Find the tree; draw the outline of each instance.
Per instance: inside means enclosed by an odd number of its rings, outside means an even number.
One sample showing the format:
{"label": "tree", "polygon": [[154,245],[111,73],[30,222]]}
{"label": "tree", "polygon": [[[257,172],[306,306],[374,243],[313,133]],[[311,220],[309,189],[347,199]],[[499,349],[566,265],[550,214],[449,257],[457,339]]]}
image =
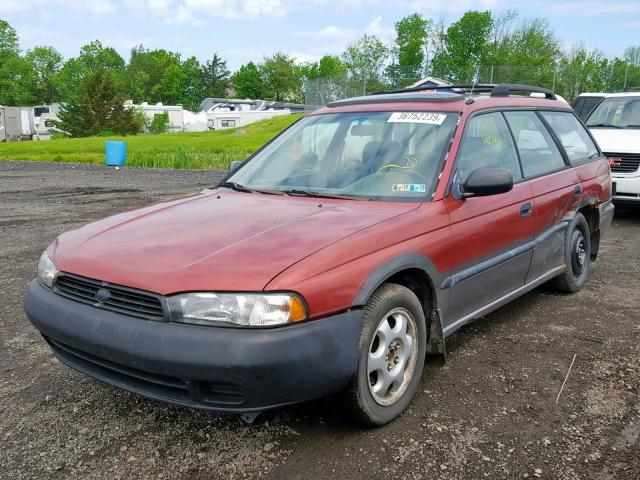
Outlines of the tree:
{"label": "tree", "polygon": [[0,104],[21,106],[31,104],[38,100],[31,87],[35,81],[35,75],[33,70],[29,64],[20,56],[19,39],[15,29],[6,21],[0,19]]}
{"label": "tree", "polygon": [[626,63],[623,83],[622,88],[626,89],[630,87],[640,88],[640,45],[627,47],[624,52],[623,58]]}
{"label": "tree", "polygon": [[101,134],[116,134],[120,135],[135,134],[139,128],[134,119],[134,109],[124,107],[125,98],[121,83],[116,79],[117,75],[113,72],[101,70],[86,74],[76,95],[61,107],[59,114],[60,120],[58,127],[72,136],[77,137],[89,136]]}
{"label": "tree", "polygon": [[192,56],[183,62],[181,66],[182,73],[184,77],[182,84],[182,89],[178,98],[178,102],[188,109],[193,111],[197,110],[200,104],[205,96],[205,92],[202,75],[202,66],[196,58]]}
{"label": "tree", "polygon": [[294,59],[281,52],[278,52],[270,57],[266,58],[259,68],[263,82],[265,99],[270,99],[278,101],[302,101],[301,84],[301,73],[300,69],[295,63]]}
{"label": "tree", "polygon": [[179,54],[167,51],[163,49],[149,50],[140,45],[132,49],[129,63],[126,68],[125,77],[129,93],[135,103],[139,103],[144,101],[151,102],[156,102],[161,101],[167,96],[163,94],[160,84],[165,76],[166,70],[172,66],[180,66],[181,63]]}
{"label": "tree", "polygon": [[473,81],[477,70],[489,52],[487,48],[492,27],[492,19],[490,11],[467,11],[460,20],[451,24],[444,35],[443,40],[443,49],[434,56],[431,66],[433,74],[444,78],[448,78],[455,82],[461,83]]}
{"label": "tree", "polygon": [[60,96],[65,99],[69,99],[78,94],[79,90],[83,83],[85,76],[93,72],[100,71],[107,71],[112,72],[112,79],[120,84],[123,80],[125,61],[112,47],[104,47],[98,39],[80,48],[80,53],[78,57],[67,60],[56,77],[57,79],[57,86],[60,92]]}
{"label": "tree", "polygon": [[228,95],[228,91],[231,85],[230,77],[230,73],[227,68],[226,61],[214,53],[213,59],[209,60],[202,66],[201,73],[204,92],[204,97],[223,98]]}
{"label": "tree", "polygon": [[380,78],[383,65],[388,56],[389,52],[387,48],[376,36],[365,34],[359,39],[348,46],[342,56],[342,60],[351,76],[356,80],[364,83],[368,81],[376,81]]}
{"label": "tree", "polygon": [[586,91],[601,91],[605,88],[607,67],[607,61],[598,50],[587,50],[585,46],[581,44],[571,45],[571,47],[568,52],[561,57],[558,63],[558,73],[555,87],[555,91],[567,99],[572,100],[580,93]]}
{"label": "tree", "polygon": [[0,67],[0,105],[23,106],[33,105],[38,102],[38,97],[34,91],[33,87],[36,82],[35,74],[29,63],[19,56],[11,56],[3,61]]}
{"label": "tree", "polygon": [[[555,67],[560,54],[559,46],[548,23],[543,19],[533,19],[522,22],[520,26],[512,31],[505,29],[500,39],[488,48],[488,52],[484,57],[484,64],[494,66],[493,75],[489,74],[488,81],[504,83],[532,83],[530,84],[552,86]],[[498,38],[497,34],[494,38]]]}
{"label": "tree", "polygon": [[237,72],[233,75],[231,80],[236,92],[236,96],[240,98],[247,98],[258,99],[262,97],[264,91],[261,73],[256,64],[252,62],[248,62],[247,64],[241,66]]}
{"label": "tree", "polygon": [[166,69],[160,82],[152,89],[152,94],[162,102],[164,103],[173,104],[178,103],[178,99],[180,98],[186,80],[186,76],[179,65],[171,65]]}
{"label": "tree", "polygon": [[344,98],[344,89],[347,72],[347,68],[338,56],[325,55],[316,63],[309,63],[299,66],[304,85],[304,101],[310,104],[323,105],[339,98]]}
{"label": "tree", "polygon": [[20,52],[19,47],[19,38],[15,29],[7,22],[1,19],[0,20],[0,63],[5,56],[14,55],[19,55]]}
{"label": "tree", "polygon": [[394,53],[397,58],[397,62],[387,67],[387,75],[399,86],[408,83],[412,83],[421,78],[424,73],[424,65],[426,44],[431,21],[422,17],[421,15],[415,13],[401,19],[401,20],[395,23],[396,36]]}
{"label": "tree", "polygon": [[30,65],[34,72],[36,79],[35,89],[40,103],[50,104],[59,100],[59,94],[56,82],[56,77],[63,63],[63,59],[60,53],[52,47],[44,46],[39,46],[27,52],[25,58],[26,62]]}
{"label": "tree", "polygon": [[308,63],[300,67],[302,76],[307,80],[328,79],[338,79],[344,77],[347,72],[347,68],[338,56],[329,55],[325,55],[316,63]]}

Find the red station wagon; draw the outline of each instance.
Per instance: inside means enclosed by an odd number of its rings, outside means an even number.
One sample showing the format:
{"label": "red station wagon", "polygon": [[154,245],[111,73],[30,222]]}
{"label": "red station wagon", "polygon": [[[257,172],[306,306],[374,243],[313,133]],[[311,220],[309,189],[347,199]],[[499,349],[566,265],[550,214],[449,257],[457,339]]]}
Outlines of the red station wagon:
{"label": "red station wagon", "polygon": [[184,406],[227,412],[252,413],[333,394],[357,418],[370,426],[388,423],[408,406],[417,389],[427,354],[445,354],[445,339],[461,327],[550,280],[562,292],[577,292],[585,283],[602,234],[613,218],[610,168],[600,149],[572,109],[547,90],[523,85],[475,85],[430,91],[408,90],[337,101],[295,123],[244,162],[234,162],[230,173],[216,186],[187,197],[116,215],[61,235],[41,256],[37,279],[30,284],[25,301],[26,313],[62,362],[93,377],[141,395]]}

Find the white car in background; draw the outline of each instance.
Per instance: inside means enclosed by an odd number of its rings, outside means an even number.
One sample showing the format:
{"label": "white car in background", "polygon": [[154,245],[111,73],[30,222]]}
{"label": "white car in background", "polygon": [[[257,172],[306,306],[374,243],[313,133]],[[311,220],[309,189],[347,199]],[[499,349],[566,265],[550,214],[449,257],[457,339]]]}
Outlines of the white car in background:
{"label": "white car in background", "polygon": [[585,123],[600,146],[604,154],[608,157],[612,172],[613,190],[613,200],[619,202],[632,202],[640,205],[640,92],[626,92],[623,93],[597,94],[605,96],[588,116]]}

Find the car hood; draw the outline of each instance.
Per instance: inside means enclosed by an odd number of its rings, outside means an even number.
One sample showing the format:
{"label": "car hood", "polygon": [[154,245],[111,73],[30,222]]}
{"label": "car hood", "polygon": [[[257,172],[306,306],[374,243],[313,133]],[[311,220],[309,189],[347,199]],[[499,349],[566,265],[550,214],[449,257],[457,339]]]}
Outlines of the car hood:
{"label": "car hood", "polygon": [[164,294],[196,290],[258,291],[263,289],[271,279],[286,268],[330,244],[365,228],[415,209],[419,204],[324,199],[206,190],[199,194],[113,216],[61,235],[49,249],[49,254],[59,270],[107,282]]}
{"label": "car hood", "polygon": [[629,128],[625,129],[605,128],[591,128],[590,131],[595,138],[603,152],[608,153],[640,153],[640,129],[633,129]]}

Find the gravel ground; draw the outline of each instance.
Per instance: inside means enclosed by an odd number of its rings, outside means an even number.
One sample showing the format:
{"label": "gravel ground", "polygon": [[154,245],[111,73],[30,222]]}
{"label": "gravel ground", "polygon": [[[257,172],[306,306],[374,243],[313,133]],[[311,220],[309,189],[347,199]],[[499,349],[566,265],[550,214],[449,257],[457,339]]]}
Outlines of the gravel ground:
{"label": "gravel ground", "polygon": [[[21,310],[25,286],[34,275],[39,254],[61,232],[120,211],[196,191],[220,178],[220,171],[108,170],[99,166],[0,161],[0,295],[0,478],[23,479],[46,478],[169,478],[174,479],[225,478],[347,478],[512,479],[639,479],[640,469],[640,210],[618,210],[586,289],[569,297],[541,288],[460,331],[448,340],[448,363],[428,362],[419,394],[406,414],[390,425],[374,430],[362,429],[335,415],[333,405],[323,400],[263,415],[250,427],[236,418],[171,407],[98,383],[59,364]],[[574,355],[576,360],[559,403],[555,399]]]}

